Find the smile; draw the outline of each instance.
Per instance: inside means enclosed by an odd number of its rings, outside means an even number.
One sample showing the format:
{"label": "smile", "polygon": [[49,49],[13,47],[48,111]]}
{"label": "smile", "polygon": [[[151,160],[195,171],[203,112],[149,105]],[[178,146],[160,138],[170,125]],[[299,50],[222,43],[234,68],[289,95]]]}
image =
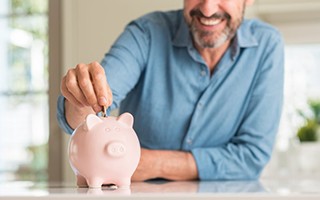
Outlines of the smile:
{"label": "smile", "polygon": [[201,17],[200,19],[199,17],[199,21],[202,25],[211,26],[217,25],[222,22],[222,19],[210,19]]}

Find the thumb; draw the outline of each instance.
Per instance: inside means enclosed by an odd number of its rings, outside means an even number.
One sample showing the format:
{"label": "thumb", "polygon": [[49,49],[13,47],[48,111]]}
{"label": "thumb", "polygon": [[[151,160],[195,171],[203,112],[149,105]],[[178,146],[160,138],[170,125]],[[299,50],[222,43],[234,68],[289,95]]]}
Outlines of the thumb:
{"label": "thumb", "polygon": [[113,101],[113,97],[112,92],[108,84],[101,90],[105,90],[103,91],[97,92],[98,104],[102,106],[107,106],[107,107],[111,106],[111,105]]}

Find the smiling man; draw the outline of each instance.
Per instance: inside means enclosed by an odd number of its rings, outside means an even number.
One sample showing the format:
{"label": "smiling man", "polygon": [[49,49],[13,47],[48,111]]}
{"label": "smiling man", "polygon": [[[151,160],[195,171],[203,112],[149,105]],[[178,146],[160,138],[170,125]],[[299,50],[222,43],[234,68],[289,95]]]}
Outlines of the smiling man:
{"label": "smiling man", "polygon": [[173,180],[216,180],[257,179],[270,158],[272,151],[281,113],[283,93],[283,43],[279,34],[273,27],[257,20],[243,20],[246,6],[252,4],[254,0],[184,0],[184,10],[151,13],[130,22],[100,63],[79,64],[64,76],[61,83],[61,94],[58,101],[58,118],[60,126],[69,134],[80,124],[89,113],[98,113],[105,104],[110,110],[120,107],[120,113],[129,112],[135,116],[134,128],[138,135],[142,149],[140,163],[131,180],[139,181],[155,178],[163,178]]}

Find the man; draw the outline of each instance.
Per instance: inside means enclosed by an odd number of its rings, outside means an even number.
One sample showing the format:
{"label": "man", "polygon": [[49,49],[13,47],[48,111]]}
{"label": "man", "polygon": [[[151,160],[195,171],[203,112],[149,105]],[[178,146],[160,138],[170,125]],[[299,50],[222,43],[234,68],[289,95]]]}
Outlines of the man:
{"label": "man", "polygon": [[254,0],[240,0],[236,1],[220,0],[184,0],[184,11],[157,12],[146,15],[130,23],[100,63],[80,64],[69,70],[62,80],[61,87],[62,96],[58,99],[58,121],[68,134],[81,123],[87,114],[99,112],[104,105],[109,107],[109,111],[120,106],[120,112],[131,112],[135,118],[134,128],[138,135],[142,147],[140,163],[131,180],[140,181],[155,178],[163,178],[171,180],[203,180],[256,179],[270,158],[280,118],[283,93],[283,43],[278,32],[268,25],[256,20],[242,20],[246,6],[252,4]]}

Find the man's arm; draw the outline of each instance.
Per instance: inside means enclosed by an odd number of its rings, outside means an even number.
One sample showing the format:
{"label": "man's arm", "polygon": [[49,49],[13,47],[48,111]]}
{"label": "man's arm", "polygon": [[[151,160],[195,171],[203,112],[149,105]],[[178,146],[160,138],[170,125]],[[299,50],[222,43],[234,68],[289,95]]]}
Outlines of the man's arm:
{"label": "man's arm", "polygon": [[193,180],[198,179],[198,173],[196,164],[194,158],[190,152],[175,151],[165,150],[155,150],[141,149],[141,158],[138,166],[132,178],[133,181],[142,181],[155,178],[164,178],[170,180],[184,181],[185,180]]}
{"label": "man's arm", "polygon": [[66,98],[65,100],[65,112],[66,120],[69,126],[73,129],[75,129],[80,123],[84,121],[86,116],[89,114],[95,114],[94,109],[93,111],[92,107],[84,107],[80,108],[71,104]]}
{"label": "man's arm", "polygon": [[80,123],[84,121],[85,117],[89,114],[97,113],[102,110],[102,106],[110,106],[112,102],[112,93],[110,88],[107,82],[105,72],[102,66],[97,62],[93,62],[89,64],[78,64],[75,68],[71,68],[63,78],[61,82],[61,92],[65,99],[63,102],[59,102],[60,109],[64,111],[65,119],[69,127],[67,128],[75,129]]}

